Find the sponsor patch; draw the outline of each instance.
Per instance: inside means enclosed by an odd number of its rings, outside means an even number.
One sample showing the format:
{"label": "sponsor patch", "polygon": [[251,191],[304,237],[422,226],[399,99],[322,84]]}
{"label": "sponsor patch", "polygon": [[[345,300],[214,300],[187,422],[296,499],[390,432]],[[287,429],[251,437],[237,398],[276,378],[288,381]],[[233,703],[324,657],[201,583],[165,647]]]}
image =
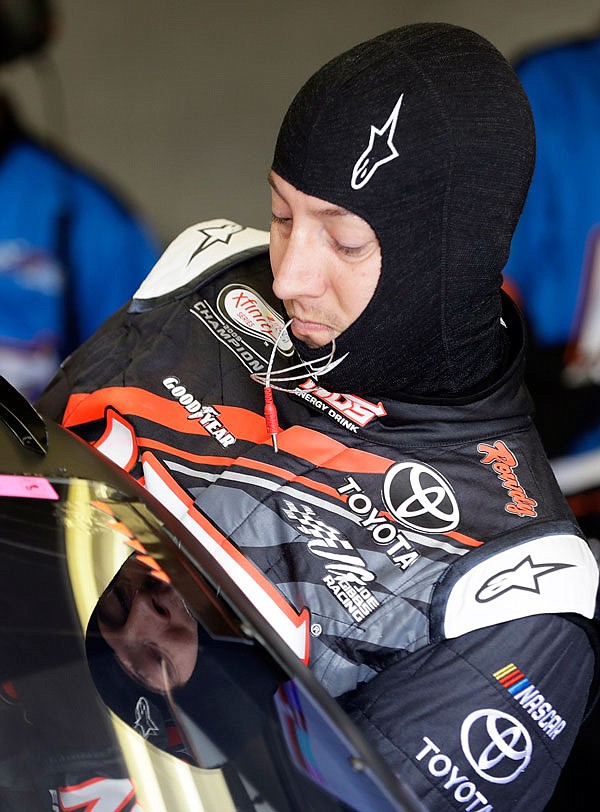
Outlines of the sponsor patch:
{"label": "sponsor patch", "polygon": [[566,728],[566,722],[556,711],[536,687],[514,663],[510,663],[493,673],[493,676],[526,711],[548,737],[553,740]]}
{"label": "sponsor patch", "polygon": [[514,717],[499,710],[487,708],[475,710],[467,716],[462,724],[460,735],[462,749],[470,765],[480,777],[489,782],[497,784],[511,783],[521,775],[530,763],[533,752],[531,736],[523,725]]}
{"label": "sponsor patch", "polygon": [[388,118],[383,126],[379,128],[374,125],[370,125],[369,141],[366,148],[359,157],[354,165],[351,180],[351,187],[357,191],[367,185],[377,170],[382,166],[398,157],[399,153],[393,141],[399,114],[404,94],[401,94],[395,104]]}
{"label": "sponsor patch", "polygon": [[459,523],[460,515],[458,505],[451,485],[436,469],[423,463],[415,461],[395,463],[386,473],[383,488],[384,501],[392,515],[403,525],[418,532],[429,533],[446,533],[455,529]]}
{"label": "sponsor patch", "polygon": [[[266,371],[268,363],[268,351],[263,355],[246,341],[242,337],[223,316],[216,311],[207,300],[199,300],[190,309],[190,313],[201,321],[204,326],[230,351],[235,355],[250,373],[257,373]],[[262,343],[264,347],[268,348],[268,342],[265,338]]]}
{"label": "sponsor patch", "polygon": [[475,782],[470,779],[459,765],[453,762],[450,757],[442,752],[440,747],[427,736],[423,736],[424,747],[417,753],[416,759],[435,780],[442,783],[442,787],[468,812],[492,812],[493,806],[488,803],[488,799],[478,788]]}
{"label": "sponsor patch", "polygon": [[333,420],[353,433],[357,433],[359,427],[364,427],[375,418],[385,416],[387,413],[381,401],[375,404],[358,396],[346,394],[332,393],[321,387],[313,380],[309,378],[295,389],[293,393],[315,408],[321,411]]}
{"label": "sponsor patch", "polygon": [[540,537],[511,547],[501,548],[493,555],[474,562],[473,566],[459,576],[444,599],[444,635],[450,639],[476,629],[536,614],[553,614],[565,612],[575,612],[589,618],[594,616],[598,583],[598,569],[588,545],[583,539],[568,533]]}
{"label": "sponsor patch", "polygon": [[347,506],[360,520],[360,524],[369,531],[374,542],[379,545],[386,547],[386,552],[393,565],[404,571],[409,567],[419,558],[419,554],[399,527],[393,523],[374,506],[370,497],[365,494],[353,477],[348,476],[344,484],[337,489],[339,493],[347,497]]}
{"label": "sponsor patch", "polygon": [[211,275],[213,270],[230,264],[235,256],[266,254],[269,240],[268,232],[242,226],[231,221],[219,218],[188,227],[172,241],[134,294],[134,300],[149,300],[168,294],[187,286],[193,282],[196,286],[207,274]]}
{"label": "sponsor patch", "polygon": [[187,389],[176,376],[167,376],[162,382],[164,387],[170,392],[171,396],[179,402],[188,413],[186,419],[197,421],[222,447],[226,448],[236,443],[236,438],[221,422],[218,410],[213,406],[206,406],[191,393]]}
{"label": "sponsor patch", "polygon": [[376,579],[375,574],[367,567],[366,563],[340,531],[320,520],[313,509],[307,505],[298,505],[288,499],[284,499],[282,511],[284,515],[298,532],[309,538],[308,547],[311,554],[324,560],[324,567],[327,572],[322,581],[331,593],[355,621],[360,623],[379,607],[380,603],[367,586]]}
{"label": "sponsor patch", "polygon": [[274,346],[277,341],[277,350],[287,357],[293,354],[294,348],[285,328],[283,319],[258,293],[249,287],[231,284],[220,290],[217,300],[217,308],[220,314],[235,328]]}
{"label": "sponsor patch", "polygon": [[518,460],[503,441],[496,441],[492,446],[481,442],[476,449],[485,456],[479,461],[485,465],[490,465],[506,490],[511,499],[505,506],[506,511],[520,517],[534,517],[538,515],[535,509],[539,504],[527,495],[514,471],[518,466]]}
{"label": "sponsor patch", "polygon": [[206,226],[197,229],[200,241],[188,261],[188,265],[198,254],[207,249],[216,243],[221,243],[227,245],[233,235],[244,230],[244,226],[231,222],[227,222],[220,226]]}
{"label": "sponsor patch", "polygon": [[540,589],[539,580],[544,576],[574,566],[570,564],[553,562],[535,564],[530,556],[527,556],[514,567],[500,571],[488,578],[476,594],[476,600],[481,603],[493,600],[512,590],[519,590],[540,595]]}

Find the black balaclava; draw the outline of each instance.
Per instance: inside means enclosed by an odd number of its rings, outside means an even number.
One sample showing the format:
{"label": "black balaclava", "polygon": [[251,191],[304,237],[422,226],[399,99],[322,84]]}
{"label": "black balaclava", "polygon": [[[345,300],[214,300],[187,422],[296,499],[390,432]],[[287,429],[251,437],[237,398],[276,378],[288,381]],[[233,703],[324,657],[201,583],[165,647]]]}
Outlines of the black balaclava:
{"label": "black balaclava", "polygon": [[[287,112],[279,132],[272,169],[299,190],[352,211],[369,223],[378,237],[382,258],[381,275],[373,298],[359,318],[336,339],[336,359],[348,352],[348,358],[318,381],[332,391],[374,396],[444,396],[474,393],[497,379],[503,367],[507,340],[501,324],[501,274],[531,178],[536,151],[531,109],[516,74],[501,54],[477,33],[447,24],[423,23],[396,29],[357,46],[326,64],[302,87]],[[327,353],[312,349],[294,338],[299,355],[308,362]]]}

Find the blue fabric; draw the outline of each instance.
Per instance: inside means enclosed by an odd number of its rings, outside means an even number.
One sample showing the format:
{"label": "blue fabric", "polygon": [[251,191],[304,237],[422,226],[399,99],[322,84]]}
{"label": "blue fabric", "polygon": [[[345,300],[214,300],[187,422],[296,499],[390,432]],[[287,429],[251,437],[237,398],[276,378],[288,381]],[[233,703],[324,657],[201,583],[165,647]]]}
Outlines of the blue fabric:
{"label": "blue fabric", "polygon": [[563,344],[568,341],[576,314],[586,246],[590,233],[600,222],[600,39],[591,39],[549,49],[533,54],[517,65],[517,71],[531,103],[537,133],[537,160],[533,180],[519,225],[516,230],[505,275],[517,288],[535,340],[542,345]]}
{"label": "blue fabric", "polygon": [[0,372],[32,398],[40,392],[63,357],[94,332],[97,327],[132,295],[159,256],[158,245],[141,221],[119,201],[115,195],[79,168],[28,138],[18,138],[0,160]]}

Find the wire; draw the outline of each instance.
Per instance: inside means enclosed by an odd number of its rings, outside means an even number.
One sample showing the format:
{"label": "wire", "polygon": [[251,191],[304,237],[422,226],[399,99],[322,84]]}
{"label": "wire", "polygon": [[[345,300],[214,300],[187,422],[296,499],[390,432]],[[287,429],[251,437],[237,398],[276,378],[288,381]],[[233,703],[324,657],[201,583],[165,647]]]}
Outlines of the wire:
{"label": "wire", "polygon": [[[332,370],[347,357],[347,353],[335,361],[333,359],[336,349],[335,338],[332,334],[331,345],[331,350],[329,354],[310,362],[304,361],[294,365],[280,369],[273,373],[273,367],[276,351],[282,337],[287,334],[287,328],[293,320],[289,319],[279,333],[272,349],[266,372],[251,373],[250,378],[265,387],[287,392],[294,392],[296,387],[283,387],[276,384],[300,380],[310,375],[316,378]],[[298,375],[289,375],[297,370],[301,370]]]}
{"label": "wire", "polygon": [[[251,379],[263,386],[265,403],[264,413],[267,432],[271,437],[274,451],[278,453],[277,435],[280,431],[276,407],[273,396],[273,389],[285,392],[293,392],[298,387],[283,387],[276,384],[300,380],[309,375],[315,378],[333,369],[346,358],[347,353],[334,363],[333,359],[336,347],[333,334],[331,341],[331,351],[328,355],[311,362],[303,362],[278,370],[273,376],[273,366],[277,348],[282,337],[287,334],[287,329],[293,319],[289,319],[282,327],[274,343],[265,373],[254,373],[250,375]],[[296,375],[288,375],[297,370],[303,371]],[[323,366],[315,366],[320,363]]]}

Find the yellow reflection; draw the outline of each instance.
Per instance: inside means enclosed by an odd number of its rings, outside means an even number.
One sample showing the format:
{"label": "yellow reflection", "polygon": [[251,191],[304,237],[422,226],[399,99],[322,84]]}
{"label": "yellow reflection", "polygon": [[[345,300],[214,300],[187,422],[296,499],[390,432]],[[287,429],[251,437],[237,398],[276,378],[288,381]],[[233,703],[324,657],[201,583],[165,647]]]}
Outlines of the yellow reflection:
{"label": "yellow reflection", "polygon": [[145,812],[202,812],[235,812],[235,808],[221,770],[204,770],[190,766],[182,761],[148,744],[117,717],[111,713],[111,719],[135,787],[138,801]]}
{"label": "yellow reflection", "polygon": [[114,532],[107,526],[93,519],[96,510],[90,503],[92,497],[98,499],[98,486],[95,482],[93,495],[90,483],[84,480],[73,480],[70,484],[65,510],[67,564],[77,610],[82,629],[86,629],[88,621],[100,595],[129,555],[130,551],[125,544],[102,540],[101,535],[113,536]]}
{"label": "yellow reflection", "polygon": [[[129,776],[134,784],[138,804],[144,812],[235,812],[235,807],[221,771],[195,768],[149,744],[111,712],[107,711],[122,752]],[[79,619],[82,629],[86,629],[91,614],[101,594],[131,553],[121,534],[102,521],[97,521],[97,509],[90,504],[91,500],[102,498],[102,485],[81,480],[70,482],[68,497],[65,504],[65,543],[69,576]]]}

